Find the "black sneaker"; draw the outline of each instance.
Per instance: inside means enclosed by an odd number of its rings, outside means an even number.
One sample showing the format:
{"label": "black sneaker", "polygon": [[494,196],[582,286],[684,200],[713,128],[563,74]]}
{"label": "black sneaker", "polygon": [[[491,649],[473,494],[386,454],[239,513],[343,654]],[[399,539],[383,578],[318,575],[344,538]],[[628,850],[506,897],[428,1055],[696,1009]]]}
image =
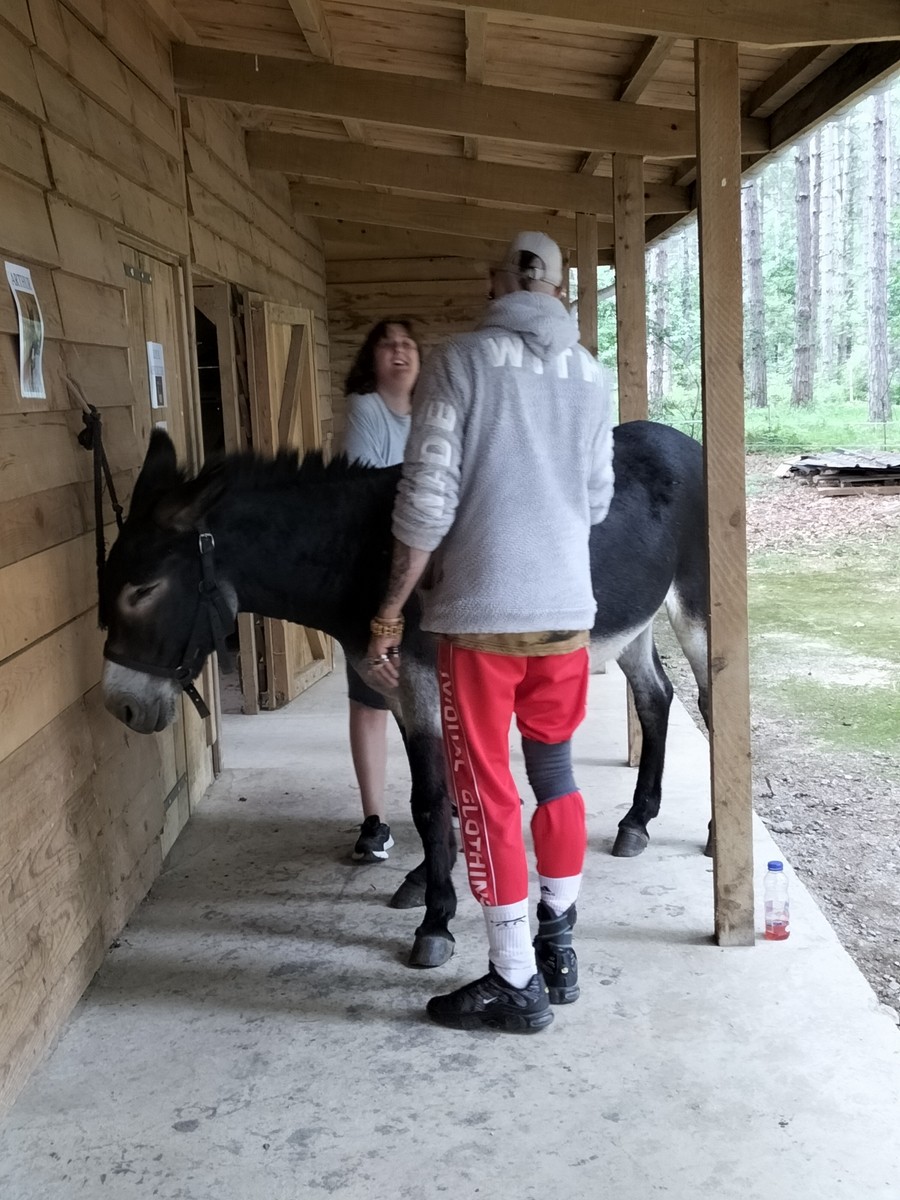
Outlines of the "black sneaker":
{"label": "black sneaker", "polygon": [[537,966],[548,989],[550,1003],[558,1005],[576,1002],[579,996],[577,957],[572,946],[572,930],[576,922],[576,907],[573,903],[565,913],[558,915],[541,900],[537,909],[539,927],[534,942]]}
{"label": "black sneaker", "polygon": [[388,851],[394,844],[389,826],[380,820],[379,816],[373,815],[366,818],[360,828],[360,834],[352,852],[352,860],[359,862],[378,862],[386,860],[389,856]]}
{"label": "black sneaker", "polygon": [[464,1030],[484,1028],[505,1032],[531,1034],[541,1030],[553,1022],[553,1014],[550,1010],[546,986],[539,974],[534,975],[524,988],[516,988],[502,978],[491,963],[488,974],[448,994],[434,997],[427,1003],[426,1010],[432,1020],[445,1027]]}

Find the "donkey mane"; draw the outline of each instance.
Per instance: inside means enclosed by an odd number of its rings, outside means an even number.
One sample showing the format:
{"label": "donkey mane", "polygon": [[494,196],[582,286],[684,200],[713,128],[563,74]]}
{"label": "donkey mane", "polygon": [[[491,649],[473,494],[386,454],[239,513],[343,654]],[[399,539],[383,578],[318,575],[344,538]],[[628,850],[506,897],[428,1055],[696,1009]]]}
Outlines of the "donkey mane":
{"label": "donkey mane", "polygon": [[215,479],[246,491],[261,491],[329,482],[338,483],[356,479],[372,478],[378,469],[355,461],[351,463],[343,453],[326,462],[322,450],[306,451],[301,463],[297,450],[279,450],[274,457],[263,456],[252,452],[243,452],[212,460],[204,464],[196,478],[198,484]]}

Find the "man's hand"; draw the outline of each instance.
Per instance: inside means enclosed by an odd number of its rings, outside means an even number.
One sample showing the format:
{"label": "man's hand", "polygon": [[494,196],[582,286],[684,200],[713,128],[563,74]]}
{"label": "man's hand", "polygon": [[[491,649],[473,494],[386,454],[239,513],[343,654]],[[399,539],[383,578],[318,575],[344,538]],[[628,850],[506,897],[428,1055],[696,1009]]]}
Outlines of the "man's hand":
{"label": "man's hand", "polygon": [[397,635],[381,636],[372,635],[364,664],[370,683],[377,688],[397,689],[399,682],[400,648],[402,634]]}

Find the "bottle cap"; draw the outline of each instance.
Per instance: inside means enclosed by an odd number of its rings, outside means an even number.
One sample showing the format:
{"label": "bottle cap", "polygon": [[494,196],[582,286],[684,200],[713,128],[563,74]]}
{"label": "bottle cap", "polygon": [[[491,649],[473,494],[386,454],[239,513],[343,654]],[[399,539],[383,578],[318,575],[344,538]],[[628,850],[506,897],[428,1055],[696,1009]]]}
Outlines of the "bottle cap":
{"label": "bottle cap", "polygon": [[773,860],[768,862],[767,866],[769,871],[783,871],[783,863],[778,860]]}

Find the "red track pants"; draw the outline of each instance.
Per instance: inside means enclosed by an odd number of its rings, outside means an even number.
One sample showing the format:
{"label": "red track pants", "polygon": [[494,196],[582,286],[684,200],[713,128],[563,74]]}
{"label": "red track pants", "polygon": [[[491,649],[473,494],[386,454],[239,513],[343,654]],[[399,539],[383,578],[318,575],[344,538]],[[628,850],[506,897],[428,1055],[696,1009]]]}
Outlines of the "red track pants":
{"label": "red track pants", "polygon": [[[460,648],[442,639],[438,663],[444,743],[472,891],[482,905],[506,905],[528,898],[528,869],[523,838],[520,796],[509,768],[509,728],[514,713],[522,736],[548,744],[568,741],[585,716],[589,669],[587,649],[544,657],[507,656]],[[551,878],[563,878],[581,874],[586,848],[585,812],[581,792],[574,791],[537,806],[531,825],[539,875]]]}

